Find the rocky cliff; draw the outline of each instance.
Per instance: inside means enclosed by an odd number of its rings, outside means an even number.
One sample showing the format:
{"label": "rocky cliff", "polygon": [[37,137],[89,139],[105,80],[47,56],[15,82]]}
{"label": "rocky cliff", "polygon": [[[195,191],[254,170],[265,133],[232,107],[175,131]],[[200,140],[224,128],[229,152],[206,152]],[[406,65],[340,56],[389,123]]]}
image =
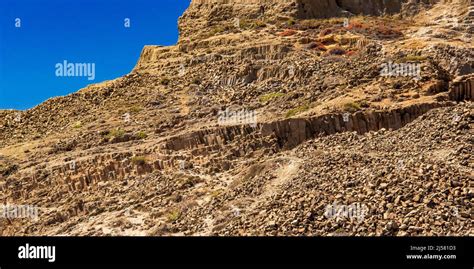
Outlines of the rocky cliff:
{"label": "rocky cliff", "polygon": [[[317,0],[235,0],[231,1],[227,0],[193,0],[190,6],[180,19],[179,22],[182,37],[189,37],[190,33],[195,33],[200,29],[204,29],[217,24],[233,23],[235,20],[254,19],[281,21],[292,19],[316,19],[340,16],[350,17],[356,15],[373,15],[394,14],[402,11],[402,5],[408,3],[420,5],[419,1],[397,0]],[[436,0],[425,0],[420,2],[427,4]]]}
{"label": "rocky cliff", "polygon": [[[27,111],[0,111],[0,205],[35,205],[39,210],[39,218],[0,217],[0,235],[321,235],[325,236],[356,235],[376,236],[435,235],[472,235],[473,197],[472,189],[474,112],[472,101],[474,95],[473,2],[464,0],[438,1],[274,0],[194,0],[179,22],[182,37],[174,47],[146,46],[132,72],[123,77],[90,86],[67,96],[53,98]],[[338,215],[327,209],[348,208],[358,204],[365,210],[360,215]]]}

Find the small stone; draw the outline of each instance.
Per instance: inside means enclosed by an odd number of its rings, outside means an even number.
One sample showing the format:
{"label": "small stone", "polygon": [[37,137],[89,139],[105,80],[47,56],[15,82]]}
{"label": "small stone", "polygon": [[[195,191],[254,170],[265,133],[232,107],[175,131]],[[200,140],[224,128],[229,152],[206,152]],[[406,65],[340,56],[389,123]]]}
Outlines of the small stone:
{"label": "small stone", "polygon": [[389,231],[394,231],[398,230],[398,225],[395,221],[391,221],[387,223],[386,228]]}
{"label": "small stone", "polygon": [[267,227],[270,228],[276,228],[276,222],[274,221],[270,221],[267,223]]}

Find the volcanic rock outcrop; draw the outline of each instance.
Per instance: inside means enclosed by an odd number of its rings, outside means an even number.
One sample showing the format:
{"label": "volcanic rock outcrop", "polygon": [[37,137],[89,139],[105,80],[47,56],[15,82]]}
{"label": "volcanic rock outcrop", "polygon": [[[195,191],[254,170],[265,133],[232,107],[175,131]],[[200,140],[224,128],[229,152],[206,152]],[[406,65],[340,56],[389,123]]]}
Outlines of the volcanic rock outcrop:
{"label": "volcanic rock outcrop", "polygon": [[370,236],[389,235],[473,235],[473,136],[474,56],[472,28],[474,2],[465,0],[439,1],[274,0],[194,0],[179,20],[180,38],[175,46],[145,46],[134,69],[126,76],[87,87],[67,96],[53,98],[31,109],[23,111],[0,111],[0,204],[36,206],[39,218],[0,216],[0,235],[366,235]]}
{"label": "volcanic rock outcrop", "polygon": [[422,3],[428,5],[437,1],[431,0],[419,1],[397,0],[367,0],[365,1],[355,0],[254,0],[193,0],[190,6],[179,20],[179,25],[181,33],[181,38],[188,38],[200,30],[209,29],[209,26],[220,24],[232,23],[236,20],[255,19],[261,19],[277,21],[299,19],[317,19],[341,16],[348,17],[356,15],[372,15],[395,14],[401,12],[403,5],[411,4],[419,7]]}

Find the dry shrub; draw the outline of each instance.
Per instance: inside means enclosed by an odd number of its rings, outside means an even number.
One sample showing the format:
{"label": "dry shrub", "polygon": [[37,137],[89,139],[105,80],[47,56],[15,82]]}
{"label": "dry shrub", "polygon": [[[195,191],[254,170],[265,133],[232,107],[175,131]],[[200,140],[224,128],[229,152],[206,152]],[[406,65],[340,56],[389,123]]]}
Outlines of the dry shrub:
{"label": "dry shrub", "polygon": [[366,29],[368,28],[368,25],[367,24],[355,21],[351,22],[350,23],[348,26],[348,30]]}

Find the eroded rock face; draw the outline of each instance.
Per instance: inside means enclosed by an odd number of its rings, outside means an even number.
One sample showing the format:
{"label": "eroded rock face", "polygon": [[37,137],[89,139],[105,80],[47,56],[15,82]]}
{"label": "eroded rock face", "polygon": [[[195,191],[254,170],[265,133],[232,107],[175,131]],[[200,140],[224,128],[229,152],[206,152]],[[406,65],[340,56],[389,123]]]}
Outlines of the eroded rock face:
{"label": "eroded rock face", "polygon": [[180,19],[179,25],[181,32],[181,36],[189,36],[190,32],[221,22],[239,19],[273,19],[292,18],[303,19],[326,18],[344,15],[348,16],[358,14],[371,15],[392,14],[400,11],[405,0],[321,0],[319,1],[309,0],[205,0],[193,0],[190,6]]}
{"label": "eroded rock face", "polygon": [[[124,77],[90,86],[68,96],[53,98],[27,111],[0,111],[0,199],[4,203],[38,205],[40,220],[18,219],[12,221],[0,218],[0,235],[295,235],[400,235],[469,235],[472,230],[472,210],[473,192],[469,182],[473,175],[472,132],[474,87],[472,35],[474,0],[443,0],[430,10],[433,0],[313,0],[227,0],[194,0],[180,21],[182,38],[176,46],[145,46],[134,70]],[[351,206],[355,203],[367,206],[371,212],[360,219],[328,218],[324,209],[334,204]],[[417,77],[401,75],[398,71],[385,77],[380,70],[394,62],[419,66]],[[399,11],[401,16],[351,18],[348,27],[343,25],[344,17],[359,13],[374,15]],[[220,112],[229,110],[247,117],[220,121]],[[240,19],[240,27],[235,26],[234,19]],[[340,16],[334,19],[311,19]]]}

